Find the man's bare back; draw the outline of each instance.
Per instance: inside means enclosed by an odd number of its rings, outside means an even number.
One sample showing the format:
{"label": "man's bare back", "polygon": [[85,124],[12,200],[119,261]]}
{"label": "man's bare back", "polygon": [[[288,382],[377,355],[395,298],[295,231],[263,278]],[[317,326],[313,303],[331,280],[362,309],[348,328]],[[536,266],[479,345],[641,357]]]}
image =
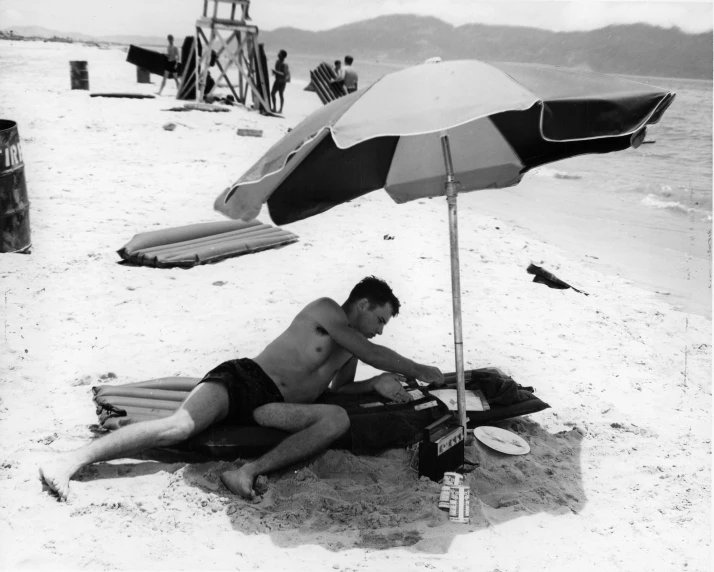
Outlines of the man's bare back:
{"label": "man's bare back", "polygon": [[179,60],[179,51],[176,45],[170,44],[167,48],[167,57],[169,62],[178,62]]}

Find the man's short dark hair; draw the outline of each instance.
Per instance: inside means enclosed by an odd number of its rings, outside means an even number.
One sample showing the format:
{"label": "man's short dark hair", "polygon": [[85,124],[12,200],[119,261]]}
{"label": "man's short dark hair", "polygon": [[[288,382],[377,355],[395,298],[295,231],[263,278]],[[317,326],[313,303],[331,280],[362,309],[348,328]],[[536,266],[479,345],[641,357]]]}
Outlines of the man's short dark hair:
{"label": "man's short dark hair", "polygon": [[346,55],[344,59],[346,65],[352,65],[353,61],[353,57],[350,55]]}
{"label": "man's short dark hair", "polygon": [[169,41],[173,41],[174,39],[173,35],[169,34],[167,37],[167,38]]}
{"label": "man's short dark hair", "polygon": [[287,56],[288,55],[286,50],[282,49],[281,49],[278,54],[279,57],[286,58]]}
{"label": "man's short dark hair", "polygon": [[341,62],[342,63],[340,60],[335,60],[334,63],[335,67],[337,67],[341,66]]}
{"label": "man's short dark hair", "polygon": [[352,290],[347,301],[347,305],[350,305],[365,297],[370,302],[371,306],[381,306],[387,303],[391,305],[393,316],[397,316],[400,308],[400,303],[390,287],[386,282],[374,276],[370,276],[361,280]]}

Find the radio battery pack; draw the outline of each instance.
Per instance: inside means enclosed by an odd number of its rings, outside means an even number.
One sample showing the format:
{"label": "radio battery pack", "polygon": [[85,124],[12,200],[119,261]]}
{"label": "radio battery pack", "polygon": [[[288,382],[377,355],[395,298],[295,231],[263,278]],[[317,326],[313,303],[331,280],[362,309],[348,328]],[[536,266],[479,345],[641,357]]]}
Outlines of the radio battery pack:
{"label": "radio battery pack", "polygon": [[426,476],[432,480],[437,482],[442,479],[445,472],[452,472],[463,467],[465,458],[465,441],[464,428],[459,424],[455,414],[447,414],[423,429],[423,435],[422,440],[419,444],[419,467],[418,472],[419,476]]}

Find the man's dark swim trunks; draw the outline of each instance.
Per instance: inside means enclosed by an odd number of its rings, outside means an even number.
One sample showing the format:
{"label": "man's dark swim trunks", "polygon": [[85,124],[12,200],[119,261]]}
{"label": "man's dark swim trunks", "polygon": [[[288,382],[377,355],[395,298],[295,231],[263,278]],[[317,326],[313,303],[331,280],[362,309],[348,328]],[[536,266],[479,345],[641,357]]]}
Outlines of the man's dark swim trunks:
{"label": "man's dark swim trunks", "polygon": [[169,74],[170,75],[176,75],[178,62],[176,61],[167,61],[166,70]]}
{"label": "man's dark swim trunks", "polygon": [[284,402],[284,398],[273,381],[262,369],[259,365],[249,358],[225,361],[206,374],[200,383],[210,381],[222,383],[229,393],[229,410],[226,420],[231,422],[256,425],[252,412],[260,406],[270,403]]}

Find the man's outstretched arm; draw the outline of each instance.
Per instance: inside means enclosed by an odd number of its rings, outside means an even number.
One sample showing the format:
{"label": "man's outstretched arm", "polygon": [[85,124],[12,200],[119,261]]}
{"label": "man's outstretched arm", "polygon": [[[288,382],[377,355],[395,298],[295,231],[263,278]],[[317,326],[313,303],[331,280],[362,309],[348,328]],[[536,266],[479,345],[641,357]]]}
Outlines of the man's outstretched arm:
{"label": "man's outstretched arm", "polygon": [[361,381],[354,381],[358,359],[353,356],[338,372],[333,379],[330,385],[330,389],[336,393],[356,395],[357,394],[376,393],[394,401],[401,402],[406,402],[412,399],[400,382],[405,379],[401,374],[386,373]]}
{"label": "man's outstretched arm", "polygon": [[314,317],[335,342],[363,362],[379,370],[396,373],[415,378],[428,383],[444,383],[443,375],[438,368],[418,363],[402,356],[389,348],[372,343],[360,333],[351,327],[343,310],[335,301],[328,298],[323,298],[316,302]]}

